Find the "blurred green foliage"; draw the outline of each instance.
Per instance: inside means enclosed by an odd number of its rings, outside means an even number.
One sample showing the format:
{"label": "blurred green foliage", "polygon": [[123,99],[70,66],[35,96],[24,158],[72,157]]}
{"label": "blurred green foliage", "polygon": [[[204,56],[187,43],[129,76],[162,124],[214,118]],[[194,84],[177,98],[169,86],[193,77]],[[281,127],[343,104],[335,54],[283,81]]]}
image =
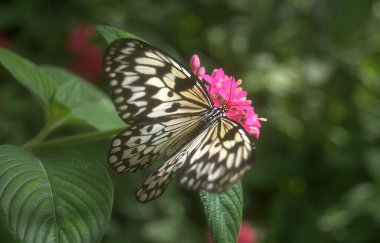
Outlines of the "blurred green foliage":
{"label": "blurred green foliage", "polygon": [[[260,138],[256,143],[256,164],[243,180],[244,200],[244,219],[254,226],[260,242],[377,242],[380,226],[380,0],[242,0],[154,1],[150,0],[122,1],[28,1],[16,0],[0,2],[0,34],[8,39],[9,48],[38,63],[46,63],[66,66],[72,58],[66,47],[71,30],[82,23],[104,24],[125,29],[140,36],[186,62],[193,53],[197,53],[208,70],[221,67],[242,80],[254,103],[257,113],[269,121],[263,124]],[[154,202],[142,205],[133,198],[133,191],[150,171],[120,176],[110,172],[115,186],[115,195],[112,221],[103,242],[206,242],[206,222],[198,195],[172,185],[165,196]],[[43,125],[43,114],[33,97],[1,67],[0,72],[0,143],[23,144],[35,135]],[[107,141],[82,147],[84,152],[106,157],[107,145]],[[81,130],[81,127],[72,126],[57,132],[56,136]],[[4,229],[0,229],[0,241],[8,243],[9,237]],[[100,78],[93,81],[100,87],[106,87]],[[93,42],[106,46],[100,37]]]}

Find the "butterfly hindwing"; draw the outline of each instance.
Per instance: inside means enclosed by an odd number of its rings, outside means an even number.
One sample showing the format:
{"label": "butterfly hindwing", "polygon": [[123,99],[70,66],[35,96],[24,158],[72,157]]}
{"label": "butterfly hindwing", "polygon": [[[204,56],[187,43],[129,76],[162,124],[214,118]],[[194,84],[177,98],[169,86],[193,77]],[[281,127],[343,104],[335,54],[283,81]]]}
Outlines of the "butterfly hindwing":
{"label": "butterfly hindwing", "polygon": [[191,145],[187,150],[187,160],[179,175],[180,184],[186,188],[194,190],[203,190],[211,192],[221,192],[226,190],[240,180],[245,172],[251,167],[253,144],[244,129],[236,122],[225,118],[221,118],[207,129],[202,134],[192,141]]}
{"label": "butterfly hindwing", "polygon": [[120,39],[113,42],[108,48],[105,54],[104,61],[104,65],[105,75],[111,85],[113,101],[120,116],[126,123],[131,124],[142,122],[156,121],[168,116],[174,116],[200,115],[212,107],[212,102],[201,82],[193,73],[188,70],[167,54],[141,41],[133,39]]}
{"label": "butterfly hindwing", "polygon": [[224,191],[241,179],[243,175],[250,167],[251,154],[253,148],[250,140],[248,136],[241,126],[235,122],[225,118],[221,118],[212,124],[161,166],[158,171],[149,176],[137,190],[135,195],[140,202],[147,202],[160,196],[164,191],[175,174],[179,176],[180,183],[186,188],[194,190],[203,190],[211,192],[219,192]]}
{"label": "butterfly hindwing", "polygon": [[161,196],[166,189],[168,185],[177,171],[177,170],[181,169],[183,165],[186,161],[187,156],[183,149],[181,151],[173,156],[168,160],[155,172],[150,175],[136,191],[136,196],[137,200],[143,203],[148,202]]}
{"label": "butterfly hindwing", "polygon": [[142,123],[130,126],[125,130],[119,134],[113,139],[109,153],[109,164],[118,172],[133,172],[139,169],[146,168],[156,159],[161,155],[166,157],[170,157],[179,150],[181,145],[183,145],[191,139],[193,134],[203,126],[202,119],[200,116],[188,116],[186,117],[174,117],[166,120],[153,123]]}

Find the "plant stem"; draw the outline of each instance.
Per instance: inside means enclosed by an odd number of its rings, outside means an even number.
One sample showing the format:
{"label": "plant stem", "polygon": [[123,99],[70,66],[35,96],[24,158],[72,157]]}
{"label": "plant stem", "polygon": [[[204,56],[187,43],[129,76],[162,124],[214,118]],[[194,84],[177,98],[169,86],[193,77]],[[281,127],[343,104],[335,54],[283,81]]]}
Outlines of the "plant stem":
{"label": "plant stem", "polygon": [[106,131],[99,131],[75,135],[62,138],[54,139],[39,143],[35,144],[28,144],[30,145],[26,147],[31,150],[36,151],[47,149],[69,145],[79,144],[82,143],[95,141],[111,137],[117,133],[125,129],[126,128],[117,128],[119,129],[115,129]]}
{"label": "plant stem", "polygon": [[67,120],[64,118],[53,122],[49,122],[48,119],[45,123],[45,124],[39,133],[33,138],[23,145],[23,148],[27,150],[39,144],[54,130],[64,123]]}
{"label": "plant stem", "polygon": [[51,132],[51,126],[50,126],[46,124],[44,126],[38,134],[33,138],[23,145],[24,148],[27,148],[39,143]]}

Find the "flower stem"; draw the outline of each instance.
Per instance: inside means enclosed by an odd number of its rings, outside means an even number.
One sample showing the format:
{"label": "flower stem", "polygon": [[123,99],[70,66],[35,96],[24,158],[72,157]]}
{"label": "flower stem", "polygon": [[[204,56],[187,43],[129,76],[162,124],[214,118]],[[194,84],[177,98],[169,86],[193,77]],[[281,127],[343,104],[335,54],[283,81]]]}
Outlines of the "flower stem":
{"label": "flower stem", "polygon": [[50,140],[36,144],[32,144],[28,146],[28,149],[35,151],[37,151],[54,148],[63,146],[67,145],[71,145],[89,142],[97,141],[103,139],[112,137],[112,136],[121,131],[125,129],[126,128],[120,128],[111,130],[104,131],[100,131],[92,132],[76,135],[68,136],[63,138],[59,138]]}

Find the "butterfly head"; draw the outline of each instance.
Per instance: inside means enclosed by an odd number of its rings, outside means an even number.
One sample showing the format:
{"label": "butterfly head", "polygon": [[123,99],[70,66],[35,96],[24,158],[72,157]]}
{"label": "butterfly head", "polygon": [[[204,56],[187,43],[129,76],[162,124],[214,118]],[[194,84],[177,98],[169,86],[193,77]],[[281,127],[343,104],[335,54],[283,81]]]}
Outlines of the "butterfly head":
{"label": "butterfly head", "polygon": [[223,105],[220,106],[220,109],[224,117],[225,116],[226,116],[229,109],[228,106],[223,104]]}

